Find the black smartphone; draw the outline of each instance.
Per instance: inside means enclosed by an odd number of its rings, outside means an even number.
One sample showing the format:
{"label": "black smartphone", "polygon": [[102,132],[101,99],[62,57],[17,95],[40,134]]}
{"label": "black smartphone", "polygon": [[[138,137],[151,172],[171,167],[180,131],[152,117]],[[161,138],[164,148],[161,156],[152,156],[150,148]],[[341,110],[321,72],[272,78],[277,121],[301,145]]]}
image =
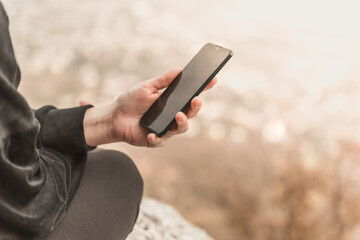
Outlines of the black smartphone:
{"label": "black smartphone", "polygon": [[206,43],[200,50],[159,97],[142,117],[140,121],[141,125],[143,126],[151,132],[155,133],[158,137],[162,137],[172,126],[175,122],[175,115],[180,111],[184,112],[190,105],[192,99],[200,94],[201,92],[232,56],[233,52],[230,50],[211,43]]}

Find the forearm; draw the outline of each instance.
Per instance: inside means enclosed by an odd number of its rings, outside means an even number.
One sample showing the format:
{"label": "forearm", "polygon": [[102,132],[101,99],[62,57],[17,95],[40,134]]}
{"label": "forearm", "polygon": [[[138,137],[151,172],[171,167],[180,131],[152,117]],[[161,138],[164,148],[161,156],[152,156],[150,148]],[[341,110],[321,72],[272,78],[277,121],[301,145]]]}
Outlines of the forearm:
{"label": "forearm", "polygon": [[83,121],[84,131],[84,135],[87,146],[95,146],[99,145],[114,142],[119,140],[115,136],[113,128],[114,114],[115,104],[111,103],[111,104],[102,105],[87,109],[85,113]]}

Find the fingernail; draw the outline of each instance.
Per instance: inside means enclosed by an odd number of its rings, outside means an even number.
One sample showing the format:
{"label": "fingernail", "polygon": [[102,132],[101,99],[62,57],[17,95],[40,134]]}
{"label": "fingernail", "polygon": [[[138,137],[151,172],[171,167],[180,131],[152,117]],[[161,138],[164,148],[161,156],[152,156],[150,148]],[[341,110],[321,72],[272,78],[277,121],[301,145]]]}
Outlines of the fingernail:
{"label": "fingernail", "polygon": [[182,122],[185,122],[185,116],[181,116],[180,121],[180,122],[184,123]]}

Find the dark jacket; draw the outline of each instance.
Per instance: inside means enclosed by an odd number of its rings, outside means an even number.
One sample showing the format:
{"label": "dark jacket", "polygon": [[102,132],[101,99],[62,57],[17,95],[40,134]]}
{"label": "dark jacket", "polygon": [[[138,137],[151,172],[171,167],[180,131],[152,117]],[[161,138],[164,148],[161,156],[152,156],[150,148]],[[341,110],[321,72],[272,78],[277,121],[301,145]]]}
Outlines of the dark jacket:
{"label": "dark jacket", "polygon": [[43,235],[55,227],[63,217],[80,181],[86,160],[87,150],[83,130],[83,116],[88,106],[60,110],[50,106],[45,106],[35,111],[30,108],[26,100],[16,91],[20,81],[20,72],[14,54],[8,29],[8,18],[0,2],[0,240],[31,239]]}

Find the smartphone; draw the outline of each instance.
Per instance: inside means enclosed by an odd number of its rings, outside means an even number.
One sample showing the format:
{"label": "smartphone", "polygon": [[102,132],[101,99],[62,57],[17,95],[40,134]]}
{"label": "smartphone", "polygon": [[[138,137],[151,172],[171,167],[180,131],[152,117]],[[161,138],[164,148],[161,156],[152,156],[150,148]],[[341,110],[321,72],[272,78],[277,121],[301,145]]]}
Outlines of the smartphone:
{"label": "smartphone", "polygon": [[159,97],[142,117],[140,121],[140,124],[151,132],[155,133],[158,137],[162,137],[172,126],[175,122],[175,115],[180,111],[184,112],[190,105],[192,99],[200,94],[202,91],[232,56],[233,52],[230,50],[211,43],[206,43],[200,50],[178,75]]}

